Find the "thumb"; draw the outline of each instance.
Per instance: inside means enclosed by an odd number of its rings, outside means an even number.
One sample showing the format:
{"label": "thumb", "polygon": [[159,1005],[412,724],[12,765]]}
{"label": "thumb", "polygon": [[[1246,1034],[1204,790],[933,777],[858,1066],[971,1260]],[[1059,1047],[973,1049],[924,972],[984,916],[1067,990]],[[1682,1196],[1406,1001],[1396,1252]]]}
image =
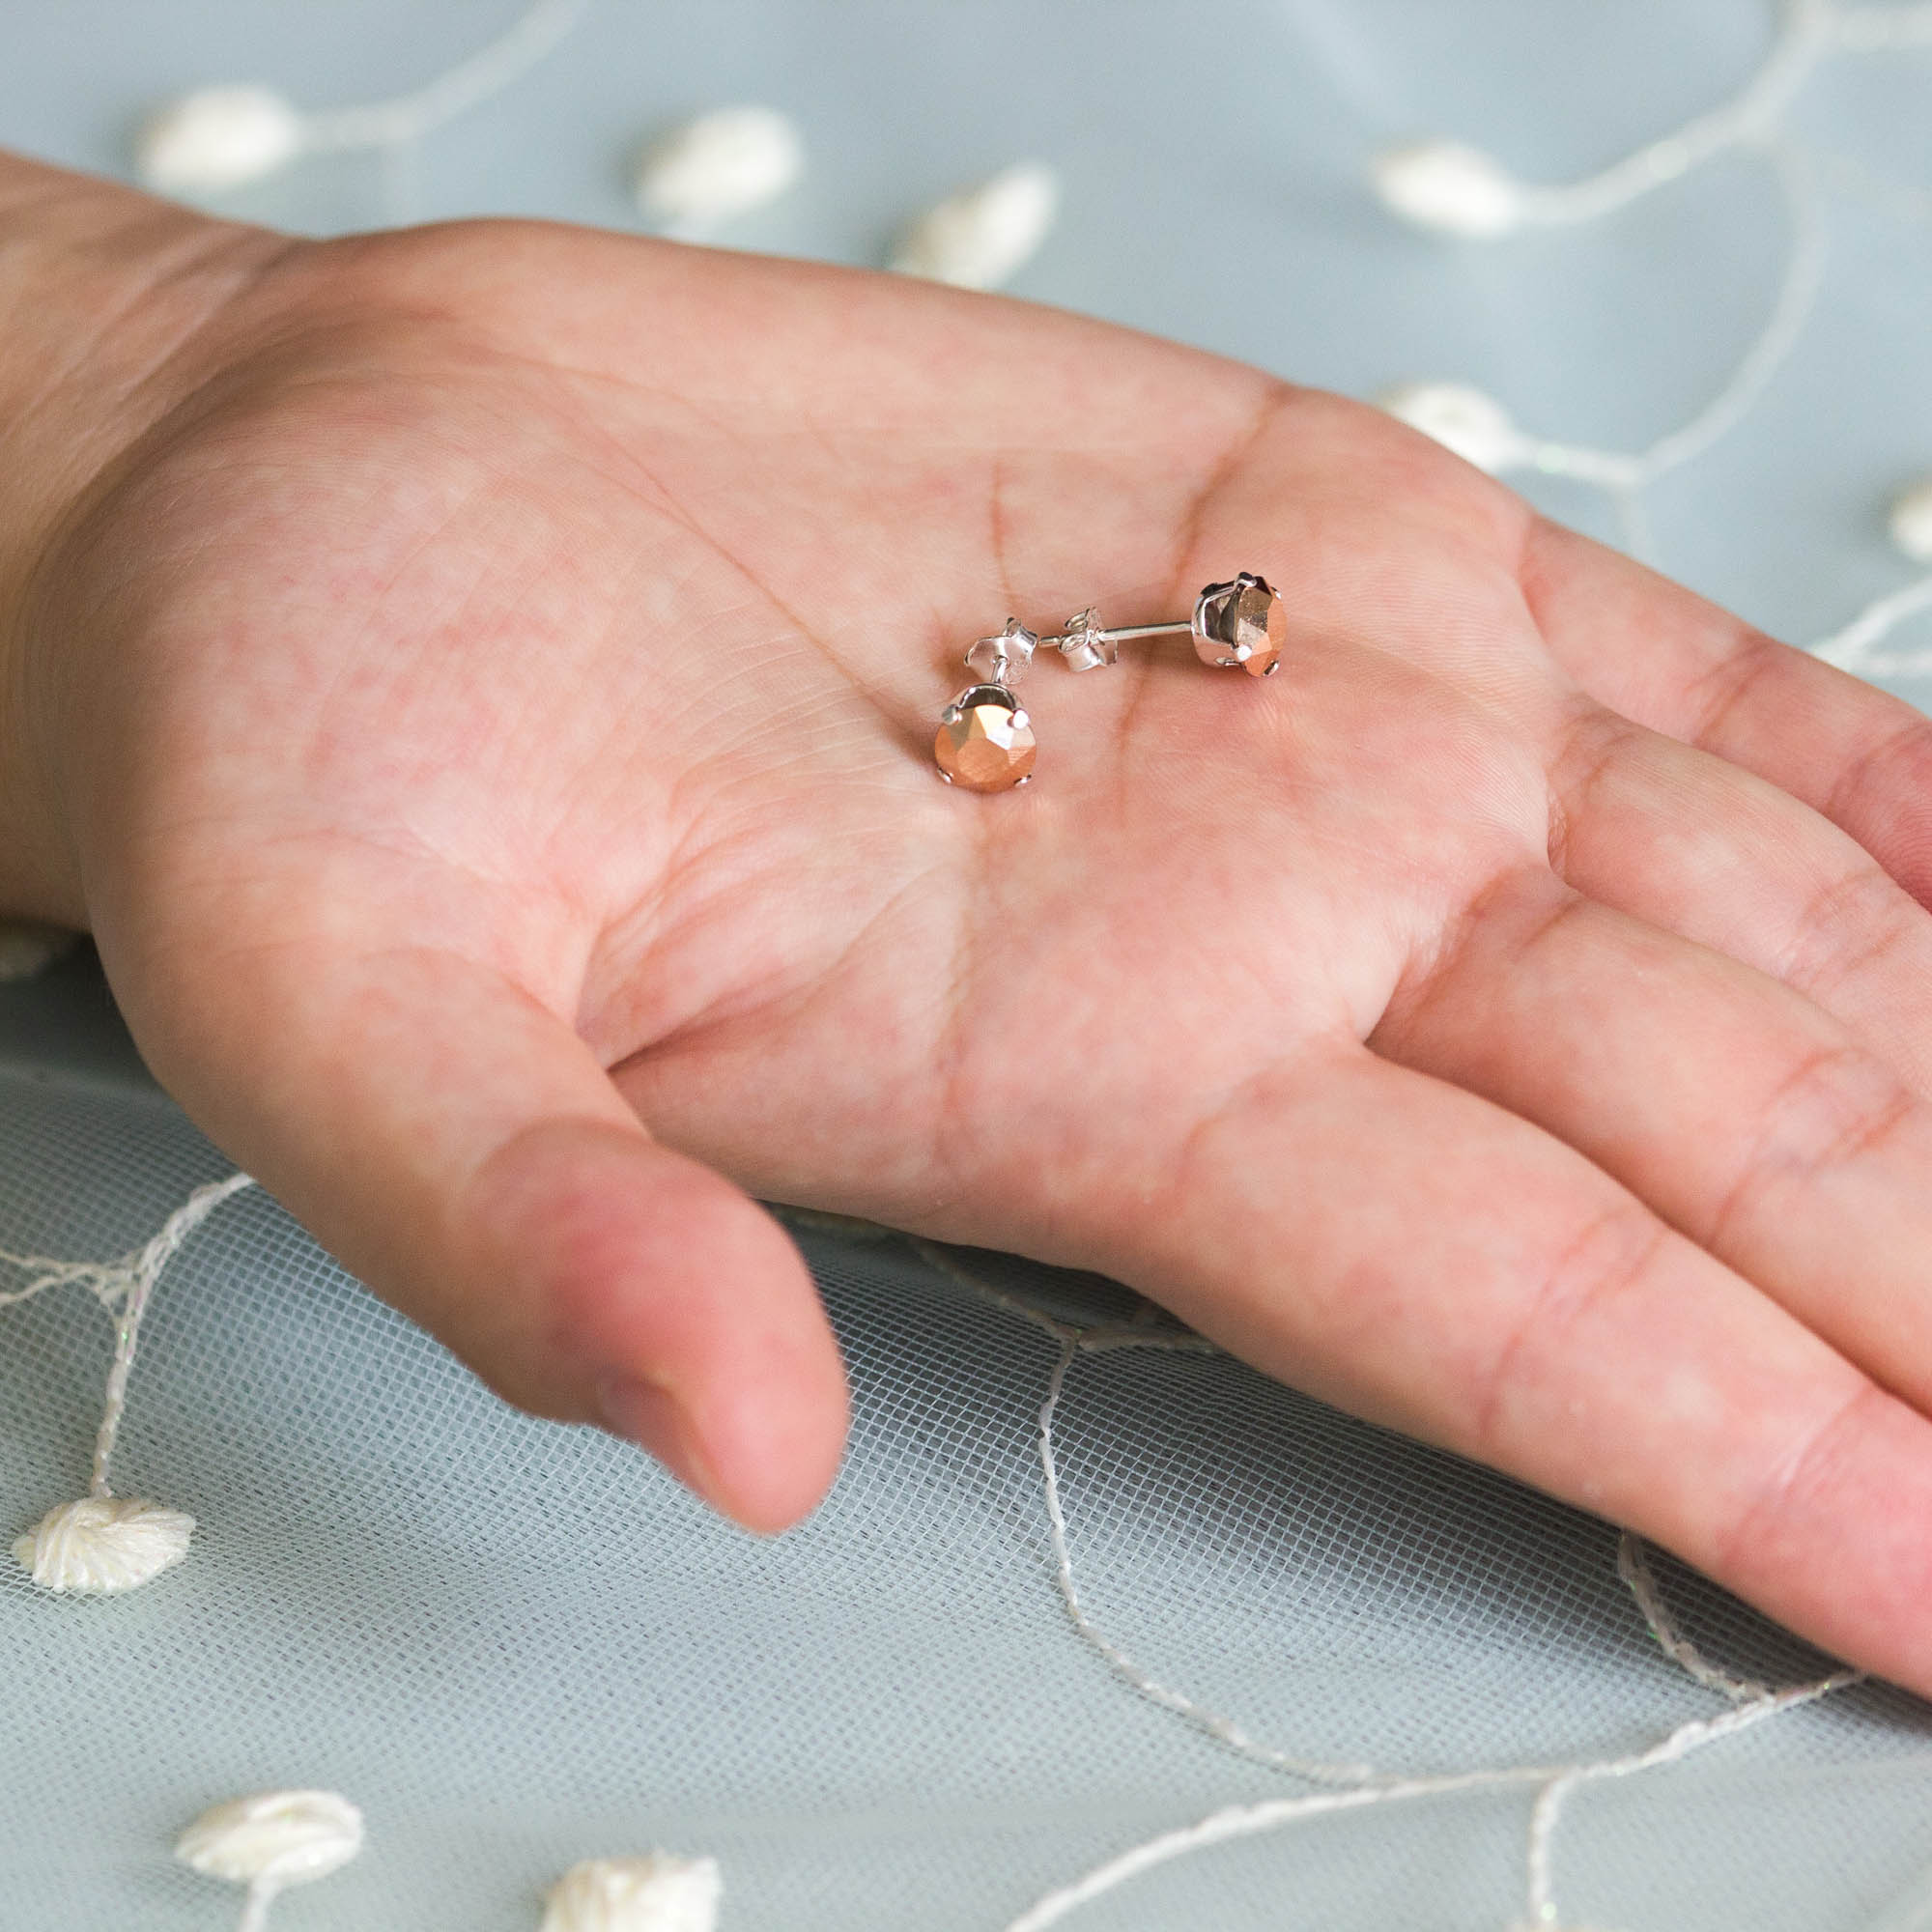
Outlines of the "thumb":
{"label": "thumb", "polygon": [[208,972],[130,973],[129,1021],[157,1074],[201,1124],[372,1289],[436,1335],[504,1398],[546,1416],[597,1423],[642,1445],[715,1508],[755,1530],[777,1531],[804,1516],[830,1487],[843,1443],[847,1406],[838,1353],[808,1269],[783,1231],[754,1201],[715,1172],[651,1140],[575,1030],[527,993],[475,962],[426,948],[318,958],[321,948],[251,950]]}

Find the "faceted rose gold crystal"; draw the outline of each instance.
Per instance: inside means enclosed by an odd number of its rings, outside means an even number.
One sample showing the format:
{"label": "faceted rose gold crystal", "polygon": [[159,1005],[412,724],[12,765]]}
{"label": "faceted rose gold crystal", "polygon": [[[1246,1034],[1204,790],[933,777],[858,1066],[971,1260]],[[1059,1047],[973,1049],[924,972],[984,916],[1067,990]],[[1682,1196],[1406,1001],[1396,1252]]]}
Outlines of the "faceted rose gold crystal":
{"label": "faceted rose gold crystal", "polygon": [[1198,601],[1191,628],[1197,655],[1207,664],[1227,668],[1239,668],[1258,678],[1275,670],[1287,646],[1286,615],[1281,597],[1263,578],[1244,571],[1233,582],[1207,586]]}
{"label": "faceted rose gold crystal", "polygon": [[996,684],[972,686],[945,709],[934,740],[934,754],[941,776],[950,782],[974,791],[988,792],[1010,788],[1026,781],[1035,762],[1037,744],[1030,721],[1009,691]]}

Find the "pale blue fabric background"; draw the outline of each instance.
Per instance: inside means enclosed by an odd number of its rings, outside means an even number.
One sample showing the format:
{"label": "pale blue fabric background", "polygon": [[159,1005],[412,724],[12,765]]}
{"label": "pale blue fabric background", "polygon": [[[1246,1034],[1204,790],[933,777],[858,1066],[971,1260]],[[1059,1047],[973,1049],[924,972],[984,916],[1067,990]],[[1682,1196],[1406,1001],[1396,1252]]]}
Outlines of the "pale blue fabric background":
{"label": "pale blue fabric background", "polygon": [[[1388,142],[1438,132],[1476,142],[1529,179],[1564,180],[1601,166],[1734,89],[1770,42],[1774,0],[600,0],[572,42],[519,85],[430,140],[418,165],[422,213],[520,213],[633,226],[628,172],[639,139],[695,111],[738,98],[771,101],[800,120],[812,156],[805,185],[730,233],[739,244],[865,263],[882,260],[895,229],[927,201],[1023,154],[1052,160],[1068,185],[1065,222],[1016,290],[1203,344],[1308,382],[1364,395],[1419,375],[1476,381],[1548,436],[1635,448],[1696,412],[1761,325],[1781,265],[1785,222],[1760,160],[1733,156],[1600,225],[1469,247],[1415,235],[1380,213],[1362,185],[1366,158]],[[1836,195],[1830,289],[1802,349],[1746,430],[1658,493],[1662,561],[1675,574],[1784,636],[1821,636],[1902,577],[1882,537],[1882,506],[1898,482],[1932,469],[1932,360],[1924,353],[1929,227]],[[0,70],[0,134],[16,145],[90,167],[125,167],[130,128],[153,102],[217,76],[266,79],[313,107],[385,96],[429,77],[516,15],[515,0],[10,0]],[[1841,57],[1812,80],[1792,120],[1801,135],[1905,180],[1932,185],[1932,55]],[[368,225],[384,212],[377,162],[344,156],[231,199],[235,211],[318,230]],[[1550,504],[1596,524],[1594,497],[1563,490]]]}

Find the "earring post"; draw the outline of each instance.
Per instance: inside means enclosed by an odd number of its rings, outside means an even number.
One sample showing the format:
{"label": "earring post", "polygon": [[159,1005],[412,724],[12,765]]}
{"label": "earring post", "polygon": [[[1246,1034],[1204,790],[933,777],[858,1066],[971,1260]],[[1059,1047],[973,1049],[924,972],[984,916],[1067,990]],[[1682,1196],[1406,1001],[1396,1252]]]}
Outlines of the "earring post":
{"label": "earring post", "polygon": [[1103,634],[1122,642],[1149,637],[1190,633],[1192,626],[1185,620],[1106,630]]}
{"label": "earring post", "polygon": [[1118,641],[1129,641],[1150,637],[1191,633],[1191,622],[1181,620],[1130,627],[1105,628],[1090,633],[1071,633],[1040,639],[1041,644],[1058,647],[1075,636],[1094,636]]}

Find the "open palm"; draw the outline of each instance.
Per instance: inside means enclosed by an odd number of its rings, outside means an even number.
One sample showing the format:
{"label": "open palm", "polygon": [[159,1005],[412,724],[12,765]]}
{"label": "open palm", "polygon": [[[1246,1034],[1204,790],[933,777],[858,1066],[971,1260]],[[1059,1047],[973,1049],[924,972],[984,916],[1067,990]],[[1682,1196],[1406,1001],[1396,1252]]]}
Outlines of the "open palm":
{"label": "open palm", "polygon": [[[482,225],[289,249],[202,332],[204,377],[92,495],[37,579],[37,664],[88,915],[139,1042],[188,1110],[350,1264],[517,1403],[635,1435],[723,1508],[770,1528],[809,1508],[835,1468],[844,1414],[837,1354],[796,1254],[741,1189],[1116,1274],[1266,1370],[1631,1523],[1852,1659],[1932,1690],[1932,1301],[1928,1301],[1932,928],[1932,737],[1917,715],[1548,524],[1501,488],[1374,412],[1080,319],[893,280],[532,226]],[[1041,742],[1034,784],[985,798],[936,783],[929,744],[967,642],[1015,612],[1041,629],[1094,602],[1117,624],[1183,616],[1199,585],[1249,567],[1286,591],[1290,649],[1265,683],[1201,667],[1183,640],[1079,677],[1043,656],[1023,692]]]}

